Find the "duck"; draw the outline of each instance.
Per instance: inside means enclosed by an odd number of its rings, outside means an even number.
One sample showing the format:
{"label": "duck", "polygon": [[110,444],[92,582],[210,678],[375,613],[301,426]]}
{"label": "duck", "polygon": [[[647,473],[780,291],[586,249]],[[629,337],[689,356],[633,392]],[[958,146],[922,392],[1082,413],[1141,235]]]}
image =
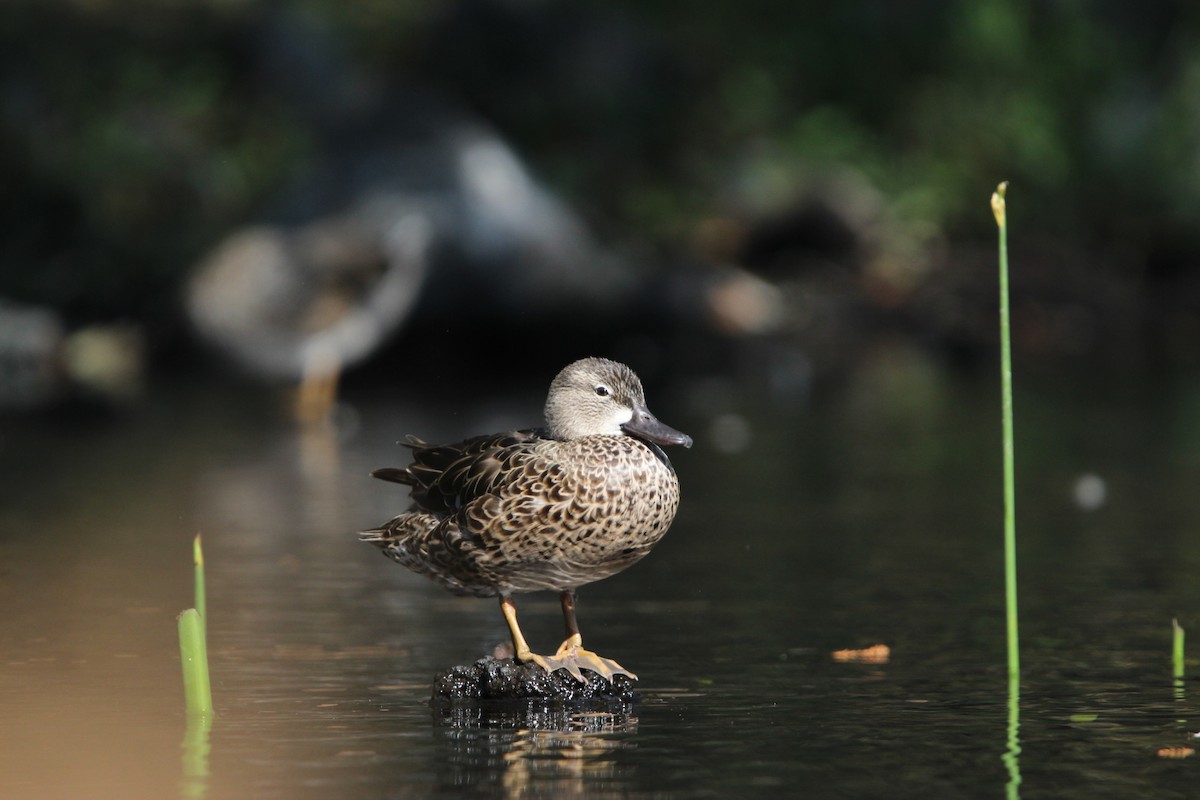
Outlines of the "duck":
{"label": "duck", "polygon": [[[663,446],[692,447],[692,438],[659,421],[648,409],[641,380],[629,366],[609,359],[590,356],[565,366],[551,382],[544,409],[545,426],[474,437],[453,444],[435,445],[411,436],[401,443],[413,451],[406,467],[375,469],[370,476],[410,487],[412,507],[377,528],[360,532],[360,538],[379,547],[386,556],[458,595],[499,598],[517,662],[536,664],[549,673],[563,669],[579,682],[587,682],[582,670],[587,669],[612,682],[615,675],[638,677],[615,661],[585,649],[576,616],[576,589],[611,576],[639,562],[663,538],[676,515],[680,500],[679,480]],[[552,656],[533,653],[519,626],[513,595],[538,591],[558,591],[567,636]]]}

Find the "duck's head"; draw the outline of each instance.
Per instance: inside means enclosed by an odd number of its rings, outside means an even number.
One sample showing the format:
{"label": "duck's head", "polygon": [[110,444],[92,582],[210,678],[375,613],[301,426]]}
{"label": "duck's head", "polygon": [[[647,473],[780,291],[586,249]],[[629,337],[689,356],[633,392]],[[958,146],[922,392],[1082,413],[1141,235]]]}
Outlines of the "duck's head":
{"label": "duck's head", "polygon": [[690,447],[693,441],[690,437],[660,422],[647,408],[641,381],[633,370],[623,364],[606,359],[593,357],[574,362],[563,369],[551,383],[545,409],[545,414],[549,436],[560,439],[573,439],[591,435],[630,435],[664,445],[679,445]]}

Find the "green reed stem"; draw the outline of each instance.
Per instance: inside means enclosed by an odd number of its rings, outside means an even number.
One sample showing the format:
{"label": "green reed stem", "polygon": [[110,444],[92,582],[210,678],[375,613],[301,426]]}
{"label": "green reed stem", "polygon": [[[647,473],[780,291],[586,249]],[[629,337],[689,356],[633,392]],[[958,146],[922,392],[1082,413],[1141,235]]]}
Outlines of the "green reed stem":
{"label": "green reed stem", "polygon": [[1004,506],[1005,513],[1004,544],[1008,668],[1010,680],[1017,679],[1020,671],[1016,570],[1016,552],[1014,438],[1012,372],[1009,299],[1006,200],[1007,182],[1001,182],[992,196],[991,203],[999,232],[999,269],[1003,450]]}
{"label": "green reed stem", "polygon": [[178,626],[186,708],[189,715],[211,715],[213,711],[205,632],[203,619],[195,608],[182,612],[178,619]]}

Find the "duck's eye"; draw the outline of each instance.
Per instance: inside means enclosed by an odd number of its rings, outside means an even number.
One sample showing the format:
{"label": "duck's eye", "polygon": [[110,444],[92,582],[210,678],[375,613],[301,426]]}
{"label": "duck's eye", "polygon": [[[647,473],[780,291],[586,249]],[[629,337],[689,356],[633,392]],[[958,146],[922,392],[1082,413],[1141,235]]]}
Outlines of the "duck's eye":
{"label": "duck's eye", "polygon": [[610,396],[611,392],[609,388],[602,384],[600,384],[595,387],[595,392],[598,396],[602,397],[606,397]]}

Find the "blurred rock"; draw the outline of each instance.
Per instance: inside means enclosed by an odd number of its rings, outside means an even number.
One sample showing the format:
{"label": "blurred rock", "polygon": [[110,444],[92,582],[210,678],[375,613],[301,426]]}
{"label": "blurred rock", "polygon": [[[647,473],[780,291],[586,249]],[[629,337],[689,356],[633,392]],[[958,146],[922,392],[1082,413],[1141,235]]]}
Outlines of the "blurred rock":
{"label": "blurred rock", "polygon": [[[755,276],[775,293],[770,305],[748,302],[753,296],[729,290],[711,293],[722,330],[734,330],[725,320],[739,318],[725,310],[773,309],[757,316],[777,323],[757,329],[791,339],[810,354],[817,371],[837,370],[864,357],[877,337],[900,334],[951,354],[979,354],[997,346],[997,257],[994,245],[949,247],[936,227],[903,222],[881,192],[864,175],[849,169],[802,177],[786,188],[754,192],[762,181],[752,178],[771,169],[761,165],[732,174],[728,210],[695,226],[693,244],[700,257],[711,263],[726,263]],[[1147,328],[1166,328],[1172,317],[1157,310],[1135,270],[1114,268],[1115,254],[1099,257],[1044,239],[1031,241],[1028,236],[1014,244],[1010,268],[1014,343],[1020,350],[1058,357],[1136,358]],[[1190,292],[1172,305],[1182,311],[1176,318],[1196,320]],[[1171,308],[1172,302],[1159,301],[1159,308]],[[759,289],[757,298],[771,296]]]}
{"label": "blurred rock", "polygon": [[186,286],[186,307],[197,333],[253,373],[276,379],[299,379],[316,359],[348,367],[369,355],[404,323],[418,303],[427,317],[470,321],[478,314],[491,325],[501,315],[533,318],[554,314],[594,316],[615,309],[646,281],[643,274],[597,247],[582,221],[538,183],[508,146],[482,125],[412,96],[411,122],[389,132],[392,141],[352,153],[336,153],[297,179],[284,193],[275,222],[233,232],[200,263]]}
{"label": "blurred rock", "polygon": [[63,348],[63,361],[68,380],[80,389],[114,402],[124,402],[137,397],[143,389],[145,362],[145,343],[141,329],[131,323],[118,323],[86,326],[68,335]]}
{"label": "blurred rock", "polygon": [[782,327],[787,309],[781,292],[775,285],[746,271],[733,267],[709,269],[706,283],[705,302],[709,319],[718,330],[734,336],[758,335],[777,331]]}
{"label": "blurred rock", "polygon": [[57,315],[46,309],[24,307],[0,301],[0,408],[29,408],[42,404],[57,396],[61,390],[64,377],[60,356],[66,334]]}
{"label": "blurred rock", "polygon": [[122,403],[136,396],[141,390],[144,359],[144,347],[140,331],[132,325],[120,324],[87,326],[70,334],[55,311],[0,300],[0,410],[28,410],[50,405],[75,395]]}
{"label": "blurred rock", "polygon": [[369,210],[361,209],[357,215],[321,219],[290,229],[277,226],[254,226],[232,233],[201,264],[187,286],[186,308],[198,333],[253,372],[272,378],[299,378],[313,362],[323,360],[349,365],[366,356],[403,321],[423,282],[432,232],[421,212],[397,213],[390,221],[372,220]]}

